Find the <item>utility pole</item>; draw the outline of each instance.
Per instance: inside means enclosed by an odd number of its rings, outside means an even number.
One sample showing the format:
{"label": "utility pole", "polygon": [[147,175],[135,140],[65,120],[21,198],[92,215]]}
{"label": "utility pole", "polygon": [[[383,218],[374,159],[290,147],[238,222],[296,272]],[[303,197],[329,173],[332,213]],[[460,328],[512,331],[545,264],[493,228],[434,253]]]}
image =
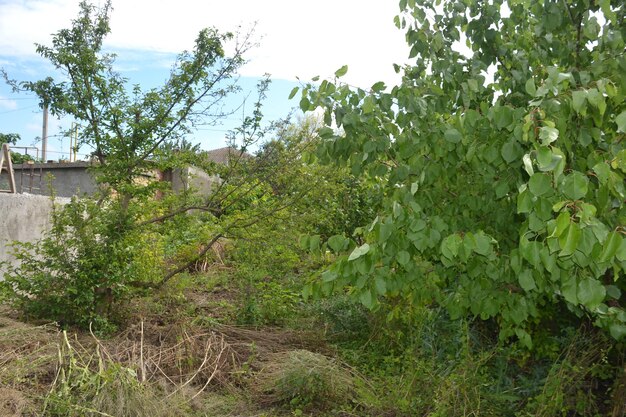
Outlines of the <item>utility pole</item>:
{"label": "utility pole", "polygon": [[47,162],[47,156],[48,124],[48,107],[47,103],[44,103],[43,110],[43,114],[42,137],[42,161],[43,163]]}

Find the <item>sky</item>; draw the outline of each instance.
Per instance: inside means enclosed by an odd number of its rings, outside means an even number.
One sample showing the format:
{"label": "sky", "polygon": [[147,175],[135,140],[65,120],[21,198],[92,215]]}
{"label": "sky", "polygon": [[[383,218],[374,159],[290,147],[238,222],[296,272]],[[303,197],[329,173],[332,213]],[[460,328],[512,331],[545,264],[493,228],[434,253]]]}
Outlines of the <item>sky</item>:
{"label": "sky", "polygon": [[[288,95],[292,88],[315,77],[332,78],[335,71],[343,65],[348,65],[348,74],[341,80],[366,89],[381,79],[391,86],[398,81],[392,64],[407,62],[408,51],[403,32],[394,27],[393,18],[399,12],[396,0],[318,0],[312,1],[290,0],[243,0],[233,1],[191,0],[113,0],[113,11],[111,15],[111,33],[105,41],[104,50],[118,54],[115,69],[134,84],[139,84],[145,88],[157,87],[166,80],[177,53],[191,49],[198,32],[204,27],[215,27],[221,31],[247,31],[254,27],[254,40],[259,44],[246,55],[248,62],[240,71],[243,94],[230,100],[229,104],[235,108],[247,93],[252,93],[259,78],[269,72],[273,81],[264,108],[267,121],[284,117],[298,104],[296,100],[288,101]],[[11,78],[19,80],[35,80],[58,75],[50,65],[35,53],[35,43],[50,45],[51,35],[60,29],[68,27],[78,11],[78,0],[0,0],[0,67],[5,69]],[[19,133],[22,138],[20,146],[41,146],[36,139],[42,135],[42,114],[36,97],[22,93],[14,95],[6,84],[0,82],[0,133]],[[246,110],[245,106],[218,125],[196,132],[189,138],[206,150],[225,146],[225,132],[237,126]],[[69,118],[58,119],[51,117],[49,121],[49,159],[67,158],[70,144],[60,133],[72,123]],[[104,1],[92,0],[97,5]]]}

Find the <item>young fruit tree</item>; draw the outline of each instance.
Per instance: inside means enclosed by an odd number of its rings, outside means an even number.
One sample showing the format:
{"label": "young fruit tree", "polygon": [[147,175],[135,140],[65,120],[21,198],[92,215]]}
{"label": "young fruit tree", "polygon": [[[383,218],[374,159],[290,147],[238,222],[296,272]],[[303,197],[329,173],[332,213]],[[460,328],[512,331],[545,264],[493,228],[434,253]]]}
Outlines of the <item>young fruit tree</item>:
{"label": "young fruit tree", "polygon": [[[530,349],[534,335],[567,321],[590,320],[618,340],[626,338],[626,186],[626,103],[625,8],[621,1],[447,0],[440,3],[421,0],[401,0],[396,25],[405,31],[414,64],[394,68],[403,76],[400,84],[390,89],[380,81],[367,90],[329,81],[303,87],[300,106],[304,112],[323,108],[327,127],[319,133],[325,140],[317,155],[324,161],[339,160],[355,173],[384,188],[384,202],[377,218],[360,231],[361,244],[339,235],[328,239],[327,246],[339,255],[337,261],[306,289],[307,295],[347,290],[370,309],[383,300],[401,300],[406,303],[444,306],[452,318],[475,317],[498,322],[500,338],[516,337]],[[336,72],[337,79],[347,72],[346,66]]]}
{"label": "young fruit tree", "polygon": [[[228,114],[223,100],[230,94],[238,91],[237,72],[245,62],[243,55],[252,47],[251,35],[223,34],[212,28],[199,32],[193,51],[180,53],[164,86],[145,91],[139,85],[131,86],[113,67],[115,56],[103,51],[103,42],[109,31],[110,0],[99,9],[84,0],[71,28],[61,30],[53,36],[52,46],[37,45],[37,52],[53,64],[60,76],[35,82],[19,82],[5,78],[15,89],[34,92],[53,115],[69,115],[80,123],[78,147],[92,149],[96,161],[92,170],[100,188],[93,198],[74,199],[62,208],[54,209],[52,230],[39,244],[17,244],[15,255],[20,263],[4,266],[3,293],[13,305],[32,315],[85,326],[92,322],[105,326],[113,311],[112,306],[135,290],[159,287],[203,258],[221,238],[235,236],[238,232],[283,210],[307,190],[297,190],[279,198],[272,195],[266,176],[244,149],[263,136],[261,103],[270,80],[260,80],[259,99],[252,113],[232,135],[241,148],[231,148],[227,165],[215,164],[184,139],[198,125],[215,123]],[[162,181],[154,174],[191,165],[219,178],[209,196],[188,191],[173,193],[169,183]],[[232,41],[232,55],[226,55],[224,44]]]}

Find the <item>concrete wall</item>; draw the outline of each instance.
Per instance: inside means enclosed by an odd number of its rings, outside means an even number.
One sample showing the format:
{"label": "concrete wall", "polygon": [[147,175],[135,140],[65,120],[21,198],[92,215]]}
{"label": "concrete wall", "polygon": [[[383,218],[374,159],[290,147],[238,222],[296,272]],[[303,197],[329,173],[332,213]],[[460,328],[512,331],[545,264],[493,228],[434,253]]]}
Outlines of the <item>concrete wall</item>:
{"label": "concrete wall", "polygon": [[[49,176],[51,180],[51,184],[57,197],[67,197],[89,195],[93,195],[98,187],[88,168],[92,165],[87,162],[74,162],[72,163],[20,164],[13,165],[17,192],[41,195],[50,195]],[[194,166],[190,166],[185,168],[168,171],[160,175],[162,180],[171,182],[173,191],[180,192],[192,189],[202,195],[208,195],[220,183],[220,179],[214,175],[210,175]],[[7,176],[6,172],[0,175],[0,189],[8,189]],[[160,177],[158,174],[153,174],[152,178]]]}
{"label": "concrete wall", "polygon": [[87,162],[73,162],[69,163],[23,164],[17,164],[13,165],[17,192],[44,195],[50,195],[49,179],[47,178],[51,177],[51,184],[57,196],[64,197],[81,196],[85,194],[92,195],[96,189],[96,184],[94,179],[88,169],[91,165]]}
{"label": "concrete wall", "polygon": [[[51,220],[52,202],[49,197],[43,196],[24,194],[12,194],[0,193],[0,261],[13,261],[8,244],[14,240],[29,242],[34,242],[38,240],[42,237],[44,231],[49,229],[51,225]],[[69,199],[60,198],[55,200],[56,204],[65,204]],[[0,279],[2,279],[1,272],[0,273]]]}
{"label": "concrete wall", "polygon": [[[50,218],[52,206],[52,202],[48,196],[50,191],[45,178],[48,172],[54,176],[52,183],[57,197],[54,201],[58,204],[64,204],[69,201],[69,197],[76,195],[93,194],[96,188],[95,182],[87,169],[90,164],[81,162],[69,164],[36,164],[31,168],[39,174],[40,167],[42,172],[41,187],[39,189],[39,177],[33,177],[33,188],[30,187],[30,175],[31,167],[26,164],[22,165],[14,165],[15,178],[18,194],[0,193],[0,261],[13,261],[8,244],[15,241],[35,242],[43,236],[43,232],[51,226]],[[203,195],[209,195],[212,189],[219,184],[219,177],[211,176],[196,168],[190,167],[172,172],[164,180],[171,181],[174,191],[179,192],[190,188]]]}
{"label": "concrete wall", "polygon": [[195,167],[191,166],[181,169],[177,169],[172,172],[170,177],[166,179],[171,182],[173,191],[178,192],[186,191],[191,189],[201,195],[207,195],[211,194],[212,190],[220,184],[220,178],[214,175],[210,175]]}

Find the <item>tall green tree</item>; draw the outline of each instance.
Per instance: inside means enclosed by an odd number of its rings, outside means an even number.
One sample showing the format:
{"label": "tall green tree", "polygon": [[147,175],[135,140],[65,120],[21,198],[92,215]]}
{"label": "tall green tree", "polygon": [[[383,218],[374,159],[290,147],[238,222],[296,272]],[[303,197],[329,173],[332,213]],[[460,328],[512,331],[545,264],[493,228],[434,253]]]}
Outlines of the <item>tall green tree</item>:
{"label": "tall green tree", "polygon": [[[328,241],[329,246],[340,253],[339,259],[307,290],[316,294],[347,290],[372,309],[384,298],[399,298],[408,303],[445,305],[451,317],[476,317],[498,321],[501,338],[516,337],[529,348],[534,334],[561,319],[587,318],[619,340],[626,336],[626,208],[625,203],[626,145],[626,104],[625,7],[617,0],[550,1],[456,0],[443,1],[401,0],[396,25],[405,31],[414,64],[395,68],[402,76],[401,84],[390,89],[378,82],[366,90],[330,81],[304,87],[300,105],[305,112],[322,107],[328,127],[320,133],[325,140],[317,155],[328,161],[337,160],[384,189],[384,204],[379,216],[363,230],[364,244],[337,237]],[[336,72],[338,78],[347,71],[345,67]]]}
{"label": "tall green tree", "polygon": [[13,133],[7,134],[0,133],[0,145],[7,143],[11,145],[11,144],[15,145],[20,138],[20,135],[18,134]]}
{"label": "tall green tree", "polygon": [[[243,55],[252,45],[248,36],[237,37],[231,33],[220,33],[215,29],[204,29],[199,33],[193,50],[179,54],[168,79],[162,87],[145,91],[138,85],[129,86],[128,81],[112,68],[116,55],[103,51],[103,41],[110,32],[109,21],[112,1],[106,1],[102,7],[97,7],[86,1],[81,1],[79,14],[69,29],[62,29],[53,36],[52,46],[36,44],[36,52],[50,62],[61,75],[56,79],[51,77],[35,82],[8,81],[17,90],[25,90],[36,94],[53,115],[70,115],[82,124],[78,132],[78,146],[91,148],[100,165],[98,171],[101,182],[105,182],[118,191],[133,184],[134,180],[153,167],[155,153],[162,145],[179,140],[196,125],[214,123],[226,114],[222,110],[223,98],[239,89],[234,76],[245,61]],[[232,56],[225,55],[223,43],[235,41]]]}
{"label": "tall green tree", "polygon": [[[34,82],[8,81],[16,89],[34,92],[53,115],[70,115],[80,123],[78,146],[92,148],[97,162],[93,169],[100,190],[97,195],[70,203],[55,210],[52,229],[39,244],[17,246],[16,255],[21,263],[5,266],[4,280],[0,284],[13,304],[30,314],[67,323],[86,325],[93,320],[108,319],[113,303],[132,293],[133,288],[158,288],[203,257],[220,238],[235,236],[237,231],[264,220],[287,207],[299,197],[297,192],[285,198],[271,198],[263,180],[254,169],[249,169],[245,149],[263,136],[261,104],[269,84],[267,77],[259,82],[259,99],[252,114],[244,119],[231,138],[240,146],[232,151],[230,164],[224,166],[211,162],[183,137],[200,124],[213,124],[228,113],[224,111],[224,98],[239,90],[235,74],[245,61],[243,55],[252,46],[251,35],[223,34],[214,29],[205,29],[199,33],[193,50],[179,55],[168,79],[162,87],[147,90],[131,85],[113,69],[114,55],[103,51],[103,42],[109,31],[110,0],[99,8],[83,0],[78,16],[69,29],[63,29],[53,35],[51,46],[37,45],[37,52],[52,63],[61,76]],[[177,194],[154,173],[186,167],[191,163],[211,176],[220,175],[210,195],[199,195],[190,190]],[[231,56],[223,51],[226,42],[234,43]],[[252,193],[257,194],[253,205],[247,200]]]}

